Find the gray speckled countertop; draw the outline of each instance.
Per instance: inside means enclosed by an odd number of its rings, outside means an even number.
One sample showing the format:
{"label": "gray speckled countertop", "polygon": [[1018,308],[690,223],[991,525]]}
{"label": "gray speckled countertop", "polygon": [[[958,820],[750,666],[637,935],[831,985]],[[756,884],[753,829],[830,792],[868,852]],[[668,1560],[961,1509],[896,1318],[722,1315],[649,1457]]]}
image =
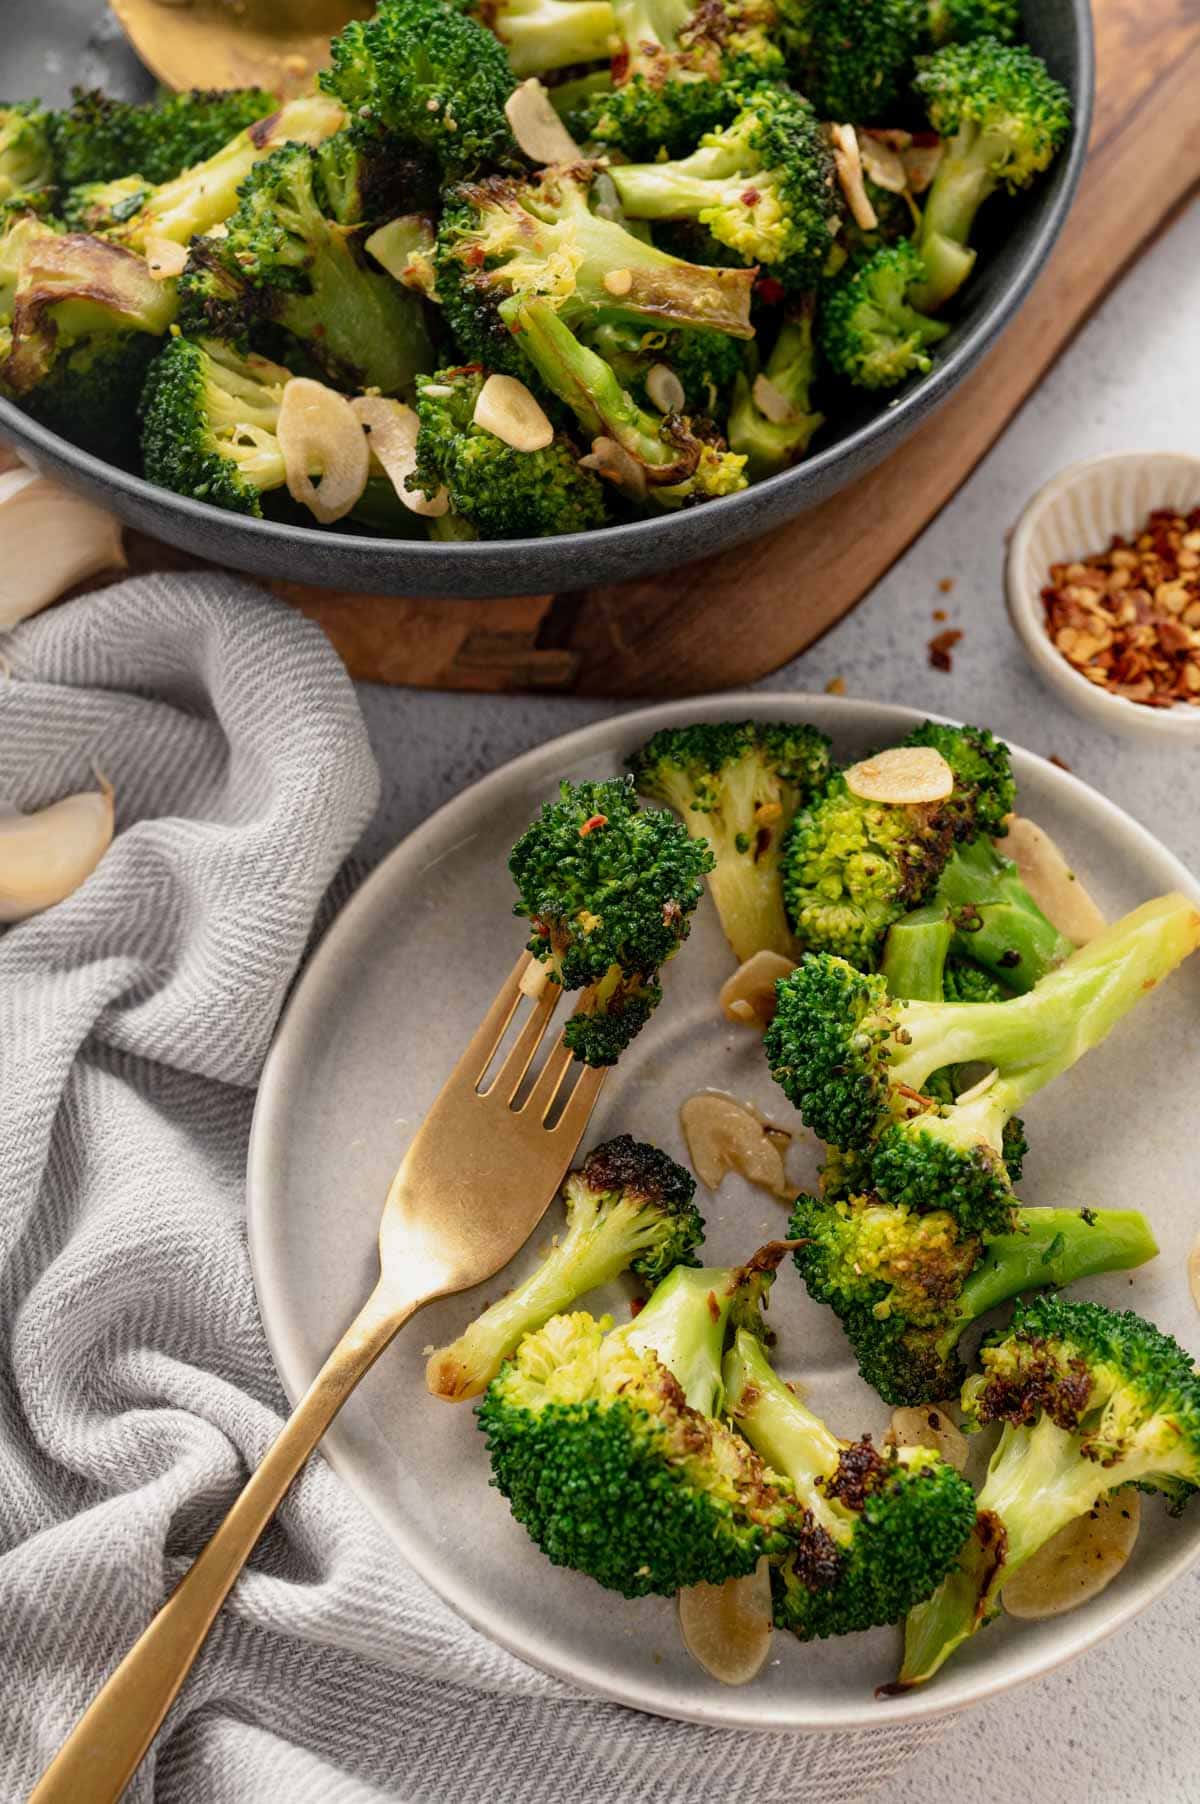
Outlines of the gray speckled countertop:
{"label": "gray speckled countertop", "polygon": [[[1001,586],[1002,538],[1032,490],[1072,460],[1133,448],[1200,450],[1200,206],[1193,206],[1111,297],[950,506],[860,607],[811,650],[766,681],[764,688],[819,691],[836,675],[850,693],[976,720],[1039,753],[1056,755],[1163,839],[1191,867],[1200,871],[1200,744],[1166,747],[1107,736],[1063,708],[1032,676],[1006,621]],[[1193,1702],[1200,1661],[1200,1571],[1123,1632],[1057,1675],[952,1720],[926,1758],[888,1785],[887,1804],[920,1804],[947,1793],[990,1804],[1025,1798],[1042,1804],[1193,1804],[1200,1799],[1200,1719]],[[461,787],[525,748],[605,714],[618,705],[557,699],[430,695],[362,685],[360,695],[384,776],[384,800],[365,849],[376,857]],[[930,671],[925,655],[938,606],[964,634],[949,676]]]}

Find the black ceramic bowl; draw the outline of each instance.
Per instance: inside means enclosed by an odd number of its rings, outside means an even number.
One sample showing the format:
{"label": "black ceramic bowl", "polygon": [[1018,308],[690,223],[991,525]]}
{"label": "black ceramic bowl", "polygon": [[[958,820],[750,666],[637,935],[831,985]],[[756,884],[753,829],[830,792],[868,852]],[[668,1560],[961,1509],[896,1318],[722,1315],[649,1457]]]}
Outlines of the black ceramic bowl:
{"label": "black ceramic bowl", "polygon": [[[619,581],[693,560],[768,531],[839,490],[892,452],[947,397],[998,338],[1024,300],[1064,223],[1084,164],[1093,97],[1093,50],[1089,0],[1030,0],[1025,9],[1028,40],[1074,97],[1074,138],[1045,181],[1017,201],[997,202],[991,225],[995,242],[984,243],[957,324],[940,346],[933,373],[901,390],[890,404],[865,395],[855,411],[821,434],[816,451],[803,464],[732,497],[671,515],[558,538],[457,545],[375,538],[244,518],[170,493],[88,455],[0,399],[0,434],[16,442],[37,465],[104,504],[125,520],[180,548],[257,575],[365,592],[459,597],[544,592]],[[37,94],[51,103],[64,97],[72,82],[99,84],[134,98],[152,87],[100,0],[5,0],[5,99]]]}

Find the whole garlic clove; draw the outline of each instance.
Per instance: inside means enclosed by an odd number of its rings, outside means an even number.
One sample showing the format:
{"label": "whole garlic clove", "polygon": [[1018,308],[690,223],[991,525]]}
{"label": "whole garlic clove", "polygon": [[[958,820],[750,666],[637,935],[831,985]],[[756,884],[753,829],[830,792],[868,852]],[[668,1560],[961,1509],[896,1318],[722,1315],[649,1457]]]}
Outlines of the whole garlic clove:
{"label": "whole garlic clove", "polygon": [[0,923],[9,924],[29,918],[71,895],[97,867],[112,841],[114,822],[113,789],[102,777],[99,790],[71,795],[35,813],[0,811]]}
{"label": "whole garlic clove", "polygon": [[0,473],[0,532],[3,536],[4,556],[0,564],[0,631],[8,630],[53,602],[76,584],[102,572],[123,570],[126,566],[121,525],[113,516],[33,470],[23,466]]}

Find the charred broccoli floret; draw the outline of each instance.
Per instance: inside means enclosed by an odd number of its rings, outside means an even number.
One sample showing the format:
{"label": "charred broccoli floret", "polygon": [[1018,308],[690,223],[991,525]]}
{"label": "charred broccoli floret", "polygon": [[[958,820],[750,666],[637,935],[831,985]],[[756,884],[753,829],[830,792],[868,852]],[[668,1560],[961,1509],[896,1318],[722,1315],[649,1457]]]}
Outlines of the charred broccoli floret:
{"label": "charred broccoli floret", "polygon": [[481,1394],[526,1334],[542,1328],[551,1317],[568,1311],[587,1293],[630,1271],[653,1289],[675,1265],[697,1265],[694,1250],[704,1238],[704,1222],[694,1205],[695,1182],[691,1174],[655,1147],[622,1135],[592,1150],[581,1167],[568,1175],[563,1188],[567,1227],[529,1277],[485,1310],[453,1343],[433,1353],[425,1370],[429,1391],[452,1402]]}
{"label": "charred broccoli floret", "polygon": [[868,1438],[852,1443],[839,1439],[773,1371],[760,1337],[748,1327],[740,1327],[724,1366],[726,1410],[759,1455],[789,1481],[808,1514],[808,1532],[772,1566],[775,1623],[806,1640],[851,1633],[900,1621],[914,1605],[930,1596],[952,1567],[975,1523],[975,1501],[970,1485],[938,1454],[923,1447],[876,1449]]}
{"label": "charred broccoli floret", "polygon": [[780,1553],[807,1527],[806,1513],[784,1480],[771,1471],[743,1439],[717,1419],[722,1401],[721,1361],[731,1312],[756,1278],[743,1272],[676,1266],[633,1322],[605,1333],[609,1320],[580,1313],[557,1316],[523,1341],[488,1389],[477,1412],[491,1458],[493,1481],[510,1503],[513,1514],[552,1563],[574,1568],[624,1596],[672,1595],[683,1586],[747,1575],[763,1554]]}
{"label": "charred broccoli floret", "polygon": [[53,187],[57,179],[52,140],[53,117],[35,101],[0,104],[0,205]]}
{"label": "charred broccoli floret", "polygon": [[824,415],[813,409],[811,393],[815,370],[812,303],[796,306],[781,325],[765,364],[754,382],[743,372],[736,381],[727,425],[731,449],[745,457],[750,481],[758,481],[794,464],[805,455],[812,438],[824,423]]}
{"label": "charred broccoli floret", "polygon": [[518,451],[474,420],[475,409],[486,375],[478,365],[440,371],[417,380],[416,409],[420,422],[417,446],[417,466],[408,486],[433,498],[444,487],[454,513],[486,540],[577,532],[604,525],[608,517],[604,487],[595,473],[580,466],[576,452],[561,435],[537,452]]}
{"label": "charred broccoli floret", "polygon": [[922,1213],[865,1194],[836,1202],[802,1194],[789,1221],[789,1236],[802,1242],[793,1257],[813,1299],[831,1306],[841,1321],[863,1377],[888,1403],[914,1405],[942,1400],[957,1393],[966,1377],[956,1349],[967,1328],[992,1308],[1024,1292],[1065,1285],[1109,1271],[1131,1269],[1156,1256],[1157,1247],[1145,1217],[1137,1211],[1017,1208],[1009,1232],[987,1236],[965,1232],[946,1209]]}
{"label": "charred broccoli floret", "polygon": [[[858,1187],[919,1210],[946,1208],[967,1233],[1010,1231],[1014,1201],[1003,1145],[1003,1127],[1029,1098],[1104,1040],[1118,1021],[1200,944],[1200,911],[1184,895],[1171,894],[1141,906],[1055,968],[1029,994],[998,1003],[897,1002],[889,997],[883,977],[863,974],[839,958],[811,953],[777,986],[778,1010],[764,1042],[772,1074],[818,1136],[834,1147],[865,1155],[871,1182]],[[989,1077],[949,1105],[940,1105],[926,1091],[931,1074],[945,1067],[978,1063]]]}
{"label": "charred broccoli floret", "polygon": [[96,90],[74,89],[70,107],[51,116],[51,131],[57,180],[65,187],[108,182],[135,174],[148,184],[163,184],[218,153],[238,134],[277,111],[278,100],[265,90],[250,88],[165,94],[150,104],[132,104]]}
{"label": "charred broccoli floret", "polygon": [[662,997],[658,973],[687,936],[713,858],[706,844],[691,839],[684,827],[665,810],[639,810],[631,779],[575,784],[565,783],[515,845],[508,864],[520,895],[513,912],[529,919],[533,933],[528,947],[566,990],[588,989],[587,1013],[577,1013],[564,1029],[568,1045],[585,1064],[610,1065],[641,1028]]}
{"label": "charred broccoli floret", "polygon": [[832,153],[811,104],[786,86],[763,84],[745,92],[733,121],[704,134],[697,149],[679,160],[614,166],[610,173],[626,215],[649,220],[694,220],[748,264],[759,265],[791,291],[812,289],[836,239],[842,209]]}
{"label": "charred broccoli floret", "polygon": [[1193,1355],[1137,1314],[1043,1296],[1018,1307],[1010,1328],[992,1337],[981,1353],[982,1371],[963,1387],[963,1408],[976,1425],[1005,1424],[978,1501],[978,1528],[958,1566],[930,1599],[913,1610],[906,1627],[905,1652],[898,1690],[930,1679],[957,1647],[1002,1610],[1002,1588],[1056,1533],[1124,1485],[1163,1494],[1176,1514],[1200,1487],[1200,1383]]}
{"label": "charred broccoli floret", "polygon": [[779,846],[796,811],[823,784],[829,770],[829,742],[825,735],[806,725],[747,721],[732,723],[705,723],[657,732],[629,761],[638,792],[673,807],[696,838],[707,841],[716,857],[708,882],[727,938],[739,962],[764,949],[789,957],[795,950],[783,907],[778,866]]}
{"label": "charred broccoli floret", "polygon": [[908,298],[924,313],[936,312],[957,292],[972,271],[976,253],[967,245],[980,207],[1001,186],[1013,191],[1031,184],[1050,164],[1069,134],[1072,114],[1070,97],[1035,54],[1025,47],[983,38],[964,44],[953,44],[922,62],[915,86],[934,127],[949,142],[925,200],[918,245],[926,272],[914,285]]}
{"label": "charred broccoli floret", "polygon": [[892,388],[913,374],[927,373],[933,364],[928,349],[948,334],[948,324],[921,313],[905,299],[910,288],[923,277],[924,267],[920,253],[909,239],[878,249],[863,262],[853,264],[827,287],[821,308],[821,347],[830,370],[856,386],[871,389]]}

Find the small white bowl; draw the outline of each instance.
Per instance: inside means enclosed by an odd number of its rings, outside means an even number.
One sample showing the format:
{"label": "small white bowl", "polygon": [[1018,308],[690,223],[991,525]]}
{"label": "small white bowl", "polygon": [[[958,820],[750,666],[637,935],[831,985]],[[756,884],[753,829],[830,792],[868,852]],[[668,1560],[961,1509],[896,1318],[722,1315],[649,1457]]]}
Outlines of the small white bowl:
{"label": "small white bowl", "polygon": [[1154,508],[1172,508],[1185,513],[1200,505],[1200,457],[1185,453],[1153,452],[1105,456],[1075,464],[1058,475],[1030,499],[1010,540],[1006,569],[1007,603],[1012,624],[1039,677],[1071,708],[1109,730],[1138,737],[1200,737],[1200,707],[1180,702],[1168,709],[1148,707],[1114,694],[1082,676],[1055,647],[1047,633],[1041,592],[1052,564],[1078,559],[1107,548],[1114,533],[1132,537]]}

